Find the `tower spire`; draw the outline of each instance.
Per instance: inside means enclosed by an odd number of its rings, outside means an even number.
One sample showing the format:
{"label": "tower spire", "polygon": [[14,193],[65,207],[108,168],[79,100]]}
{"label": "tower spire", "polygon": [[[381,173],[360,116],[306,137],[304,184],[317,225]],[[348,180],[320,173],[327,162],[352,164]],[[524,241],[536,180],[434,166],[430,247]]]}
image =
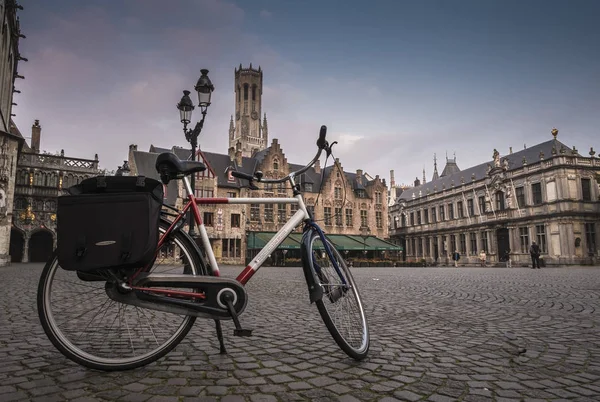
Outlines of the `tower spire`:
{"label": "tower spire", "polygon": [[426,182],[426,181],[425,166],[424,168],[423,166],[423,177],[422,184],[425,184]]}
{"label": "tower spire", "polygon": [[437,160],[435,152],[434,154],[434,170],[433,174],[432,181],[438,180],[439,179],[439,175],[437,169]]}
{"label": "tower spire", "polygon": [[265,111],[262,127],[262,137],[264,140],[265,144],[268,144],[268,127],[266,113]]}
{"label": "tower spire", "polygon": [[233,140],[235,136],[235,128],[234,124],[233,115],[231,115],[231,118],[229,128],[230,147],[231,147],[231,143]]}

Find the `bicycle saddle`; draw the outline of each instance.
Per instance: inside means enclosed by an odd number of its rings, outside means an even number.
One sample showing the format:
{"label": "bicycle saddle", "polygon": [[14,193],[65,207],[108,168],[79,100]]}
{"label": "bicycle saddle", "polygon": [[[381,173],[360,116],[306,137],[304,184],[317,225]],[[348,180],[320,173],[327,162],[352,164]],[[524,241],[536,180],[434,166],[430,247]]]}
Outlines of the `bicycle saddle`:
{"label": "bicycle saddle", "polygon": [[195,172],[201,172],[207,169],[203,162],[195,161],[188,161],[180,160],[174,153],[168,152],[160,154],[157,158],[155,166],[156,170],[161,176],[163,183],[167,184],[170,179],[180,178]]}

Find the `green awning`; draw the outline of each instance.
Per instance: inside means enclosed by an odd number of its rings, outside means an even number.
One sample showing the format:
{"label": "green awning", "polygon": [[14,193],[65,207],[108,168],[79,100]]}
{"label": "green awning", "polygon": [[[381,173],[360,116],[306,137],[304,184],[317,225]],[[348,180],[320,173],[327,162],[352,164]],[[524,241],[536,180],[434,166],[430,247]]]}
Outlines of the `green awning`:
{"label": "green awning", "polygon": [[389,242],[385,241],[374,236],[369,236],[366,240],[367,249],[372,250],[391,250],[402,251],[403,249],[402,247]]}
{"label": "green awning", "polygon": [[341,235],[331,234],[326,237],[335,245],[338,250],[366,250],[365,245],[362,238],[356,238],[356,236],[350,235]]}
{"label": "green awning", "polygon": [[[373,236],[369,236],[365,240],[362,236],[356,235],[326,234],[328,239],[333,243],[338,250],[374,250],[403,251],[402,247]],[[248,232],[248,249],[262,249],[267,243],[275,234],[275,232]],[[300,249],[302,233],[291,233],[277,249]]]}
{"label": "green awning", "polygon": [[[248,242],[247,249],[260,249],[264,247],[267,243],[275,234],[275,232],[248,232]],[[283,242],[277,249],[300,249],[302,234],[296,233],[291,233]]]}

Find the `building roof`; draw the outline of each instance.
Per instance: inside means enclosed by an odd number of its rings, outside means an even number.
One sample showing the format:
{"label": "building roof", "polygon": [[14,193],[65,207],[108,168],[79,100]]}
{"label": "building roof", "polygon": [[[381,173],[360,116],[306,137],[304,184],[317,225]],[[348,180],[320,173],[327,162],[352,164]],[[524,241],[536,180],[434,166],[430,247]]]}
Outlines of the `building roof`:
{"label": "building roof", "polygon": [[[438,192],[444,188],[451,188],[453,182],[455,186],[461,184],[462,177],[466,181],[471,181],[473,174],[476,180],[480,180],[487,176],[488,165],[493,166],[493,161],[490,160],[480,164],[461,171],[453,172],[447,175],[442,174],[440,178],[415,187],[406,188],[398,198],[398,200],[407,200],[412,199],[413,194],[418,197],[420,191],[422,195],[427,195],[427,190],[432,193],[435,185]],[[508,155],[501,157],[501,161],[508,160],[508,170],[514,170],[522,167],[524,158],[529,164],[539,160],[541,151],[547,157],[552,156],[553,147],[559,154],[563,148],[566,152],[573,152],[569,147],[557,140],[553,139]],[[576,153],[577,157],[582,155]]]}
{"label": "building roof", "polygon": [[[265,149],[255,153],[253,157],[242,157],[242,165],[240,166],[226,154],[203,151],[199,151],[216,178],[219,187],[242,188],[247,187],[247,182],[237,178],[233,181],[229,181],[224,171],[230,166],[241,172],[252,174],[257,170],[259,165],[264,159],[271,147]],[[191,150],[175,146],[171,149],[151,145],[149,152],[133,151],[138,174],[161,180],[155,168],[155,161],[159,154],[165,152],[175,153],[182,161],[190,158]],[[317,173],[313,167],[309,168],[297,181],[300,185],[307,184],[312,184],[312,192],[317,192],[321,185],[322,180],[328,177],[335,165],[331,165],[324,168],[321,173]],[[356,173],[344,172],[348,181],[352,184],[353,190],[364,190],[373,180],[369,181],[365,173],[358,177]],[[173,180],[169,183],[168,192],[169,196],[168,201],[172,206],[176,198],[176,185]],[[292,171],[301,169],[304,165],[290,163],[288,168]]]}
{"label": "building roof", "polygon": [[[441,177],[449,176],[456,173],[460,172],[460,168],[458,166],[456,162],[456,158],[451,159],[447,158],[446,165],[443,170],[442,173],[438,178]],[[434,181],[435,179],[435,173],[433,179]]]}

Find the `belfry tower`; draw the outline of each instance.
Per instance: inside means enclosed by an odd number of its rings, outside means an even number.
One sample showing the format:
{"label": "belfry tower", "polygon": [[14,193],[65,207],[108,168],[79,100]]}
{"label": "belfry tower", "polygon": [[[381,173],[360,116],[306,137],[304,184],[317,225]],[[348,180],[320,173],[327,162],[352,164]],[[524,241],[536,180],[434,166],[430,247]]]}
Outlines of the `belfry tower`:
{"label": "belfry tower", "polygon": [[254,152],[262,150],[266,148],[268,143],[268,133],[266,116],[265,112],[263,121],[261,124],[262,100],[262,89],[263,75],[260,65],[257,70],[253,69],[252,64],[247,68],[243,68],[241,64],[239,68],[234,70],[235,82],[234,80],[235,103],[235,122],[233,115],[230,123],[229,134],[229,148],[230,154],[240,151],[244,157],[251,157]]}

